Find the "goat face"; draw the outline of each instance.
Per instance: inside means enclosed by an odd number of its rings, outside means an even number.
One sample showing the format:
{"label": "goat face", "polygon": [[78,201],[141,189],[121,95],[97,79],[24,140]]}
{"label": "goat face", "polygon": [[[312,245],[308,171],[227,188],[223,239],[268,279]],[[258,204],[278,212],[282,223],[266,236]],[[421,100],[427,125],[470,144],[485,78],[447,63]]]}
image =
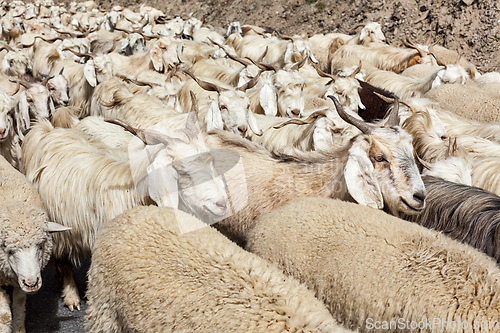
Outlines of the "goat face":
{"label": "goat face", "polygon": [[52,99],[55,105],[62,106],[69,106],[69,98],[68,94],[69,86],[68,80],[62,75],[55,75],[52,79],[48,80],[47,84],[47,88]]}
{"label": "goat face", "polygon": [[358,80],[353,78],[346,77],[345,79],[341,77],[336,80],[330,86],[324,96],[325,99],[329,95],[335,96],[339,101],[339,102],[351,111],[357,113],[359,108],[364,109],[366,108],[362,103],[358,91],[361,87]]}
{"label": "goat face", "polygon": [[418,169],[414,159],[414,153],[411,136],[398,126],[396,127],[376,127],[369,136],[365,136],[357,137],[351,149],[362,149],[366,155],[363,157],[370,161],[368,167],[373,175],[373,180],[375,184],[371,190],[375,193],[378,193],[377,209],[385,206],[390,213],[396,216],[401,212],[410,215],[418,214],[425,207],[425,199],[426,191]]}
{"label": "goat face", "polygon": [[49,90],[44,86],[40,84],[36,84],[21,94],[20,106],[22,113],[29,114],[33,117],[39,120],[42,119],[48,119],[54,110],[54,106],[49,94]]}
{"label": "goat face", "polygon": [[2,73],[12,76],[18,76],[23,75],[27,73],[28,68],[30,68],[30,61],[28,57],[24,52],[20,51],[9,51],[4,57],[2,61]]}
{"label": "goat face", "polygon": [[376,22],[372,22],[367,24],[366,25],[360,32],[359,38],[360,44],[367,45],[374,42],[383,42],[387,41],[381,29],[381,25]]}
{"label": "goat face", "polygon": [[301,117],[304,109],[304,97],[303,90],[305,82],[303,76],[297,71],[290,71],[290,72],[279,70],[275,76],[275,84],[277,91],[278,112],[280,115],[292,118],[297,118]]}
{"label": "goat face", "polygon": [[258,135],[262,133],[261,132],[257,125],[256,121],[250,109],[250,102],[247,96],[244,92],[236,90],[221,91],[218,99],[219,103],[219,108],[222,120],[224,124],[224,129],[240,135],[245,138],[247,137],[250,130]]}
{"label": "goat face", "polygon": [[[227,213],[228,199],[223,180],[216,174],[211,155],[206,146],[201,132],[196,124],[190,125],[197,130],[174,129],[171,123],[177,123],[175,121],[164,124],[157,130],[169,138],[164,143],[144,146],[142,142],[135,139],[130,142],[129,151],[131,169],[135,182],[139,187],[147,185],[147,194],[160,206],[169,206],[175,208],[182,207],[202,219],[208,218],[210,223],[221,219]],[[143,178],[144,172],[144,162],[147,166],[147,176]],[[153,161],[149,161],[152,155]]]}

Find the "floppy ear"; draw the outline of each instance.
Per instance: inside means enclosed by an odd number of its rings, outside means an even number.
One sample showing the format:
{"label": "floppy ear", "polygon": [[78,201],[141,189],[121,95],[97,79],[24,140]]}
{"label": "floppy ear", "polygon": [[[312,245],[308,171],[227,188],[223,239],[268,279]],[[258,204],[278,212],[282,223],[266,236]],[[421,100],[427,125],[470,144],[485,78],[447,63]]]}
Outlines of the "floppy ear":
{"label": "floppy ear", "polygon": [[256,119],[252,111],[248,109],[247,112],[247,121],[249,125],[249,126],[253,133],[259,136],[263,135],[263,133],[261,129],[259,127]]}
{"label": "floppy ear", "polygon": [[160,163],[159,164],[156,159],[147,169],[148,175],[147,181],[148,193],[152,200],[154,200],[159,207],[170,207],[176,209],[178,208],[178,201],[177,172],[170,163],[166,166]]}
{"label": "floppy ear", "polygon": [[265,111],[265,115],[270,116],[276,116],[278,111],[277,102],[277,93],[274,84],[266,81],[260,91],[259,98],[260,96],[260,104]]}
{"label": "floppy ear", "polygon": [[20,132],[18,130],[18,133],[22,133],[27,130],[30,126],[29,107],[27,99],[26,93],[27,92],[23,91],[20,96],[19,104],[18,105],[18,109],[15,116],[17,125]]}
{"label": "floppy ear", "polygon": [[52,97],[49,96],[49,107],[50,113],[52,116],[55,112],[55,108],[54,103]]}
{"label": "floppy ear", "polygon": [[158,45],[154,45],[150,52],[151,60],[153,64],[154,69],[158,72],[162,72],[164,67],[163,64],[162,57],[162,53]]}
{"label": "floppy ear", "polygon": [[373,174],[374,169],[373,165],[369,159],[365,150],[358,146],[359,147],[352,147],[349,151],[349,155],[347,163],[344,169],[344,175],[349,194],[360,204],[377,209],[382,209],[384,204],[380,188],[376,179]]}
{"label": "floppy ear", "polygon": [[95,68],[94,63],[92,59],[91,59],[87,61],[84,67],[84,76],[87,81],[90,85],[90,86],[95,87],[97,84]]}
{"label": "floppy ear", "polygon": [[48,227],[47,231],[51,233],[54,232],[58,232],[70,230],[72,229],[71,227],[67,227],[57,223],[53,222],[48,222]]}
{"label": "floppy ear", "polygon": [[220,109],[217,101],[213,101],[210,105],[205,118],[206,128],[207,132],[212,130],[217,129],[223,130],[224,126]]}
{"label": "floppy ear", "polygon": [[130,38],[130,34],[129,36],[123,40],[123,41],[120,48],[120,53],[124,54],[129,55]]}

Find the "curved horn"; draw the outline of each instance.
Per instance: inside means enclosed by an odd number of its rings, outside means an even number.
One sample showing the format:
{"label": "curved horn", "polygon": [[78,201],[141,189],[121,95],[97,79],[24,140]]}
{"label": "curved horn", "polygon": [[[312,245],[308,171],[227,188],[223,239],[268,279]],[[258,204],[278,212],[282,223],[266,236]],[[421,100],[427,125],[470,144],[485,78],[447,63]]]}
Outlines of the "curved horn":
{"label": "curved horn", "polygon": [[201,80],[196,78],[193,74],[186,70],[183,70],[184,73],[188,75],[194,80],[198,83],[199,86],[205,90],[210,91],[215,91],[220,94],[221,91],[223,91],[225,90],[212,83]]}
{"label": "curved horn", "polygon": [[[104,119],[105,122],[111,123],[122,127],[128,131],[142,140],[144,144],[149,145],[154,145],[162,143],[164,144],[168,144],[172,142],[173,138],[171,138],[155,131],[147,131],[142,129],[138,129],[131,126],[125,122],[118,119]],[[173,141],[178,140],[177,138]]]}
{"label": "curved horn", "polygon": [[13,80],[9,80],[10,82],[17,83],[23,86],[27,89],[30,89],[31,88],[31,84],[27,82],[22,80],[18,80],[14,81]]}
{"label": "curved horn", "polygon": [[337,76],[323,72],[318,66],[318,65],[313,63],[311,64],[315,69],[316,71],[319,76],[332,79],[334,81],[340,78],[341,77]]}
{"label": "curved horn", "polygon": [[62,68],[58,74],[58,75],[62,75],[64,70],[64,67],[62,67]]}
{"label": "curved horn", "polygon": [[199,135],[200,131],[197,125],[198,119],[198,111],[199,113],[196,96],[193,92],[194,91],[190,91],[191,105],[191,109],[189,113],[188,114],[186,122],[186,128],[188,137],[194,139]]}
{"label": "curved horn", "polygon": [[63,40],[63,38],[59,36],[57,36],[53,38],[49,38],[47,39],[42,36],[35,36],[34,39],[38,39],[37,38],[41,39],[46,42],[50,43],[54,42],[58,40]]}
{"label": "curved horn", "polygon": [[322,117],[326,117],[327,113],[329,109],[322,109],[324,110],[319,110],[312,113],[305,119],[300,119],[294,118],[273,127],[275,129],[279,129],[287,125],[292,124],[300,125],[309,124],[313,123],[317,118]]}
{"label": "curved horn", "polygon": [[111,48],[107,51],[102,54],[108,54],[114,51],[116,47],[116,40],[113,40],[113,44]]}
{"label": "curved horn", "polygon": [[452,137],[449,138],[449,143],[448,148],[445,159],[449,159],[449,158],[453,157],[453,154],[457,147],[457,141],[456,137],[454,138],[452,143]]}
{"label": "curved horn", "polygon": [[387,118],[386,122],[384,123],[384,127],[400,126],[399,125],[400,121],[399,114],[399,98],[395,97],[394,100],[394,106],[391,112]]}
{"label": "curved horn", "polygon": [[240,58],[236,57],[235,57],[227,53],[226,52],[227,57],[241,64],[246,67],[250,65],[251,63],[246,61]]}
{"label": "curved horn", "polygon": [[293,65],[290,69],[291,70],[296,70],[298,71],[306,62],[308,58],[307,56],[303,58],[300,62]]}
{"label": "curved horn", "polygon": [[421,57],[428,55],[428,53],[422,49],[420,48],[412,42],[411,43],[406,35],[404,39],[403,38],[403,43],[406,47],[411,48],[417,51]]}
{"label": "curved horn", "polygon": [[359,27],[363,27],[366,25],[362,23],[360,23],[354,26],[355,27],[348,29],[350,28],[347,28],[343,27],[343,28],[346,32],[351,33],[356,32],[356,31]]}
{"label": "curved horn", "polygon": [[335,97],[331,95],[326,96],[331,99],[334,103],[337,111],[339,115],[343,120],[352,125],[356,127],[363,133],[367,135],[369,135],[372,131],[373,130],[371,126],[366,123],[355,118],[350,115],[344,111],[343,107]]}
{"label": "curved horn", "polygon": [[359,66],[356,68],[354,72],[349,75],[350,78],[355,78],[356,75],[361,71],[362,65],[362,61],[360,60]]}
{"label": "curved horn", "polygon": [[17,87],[15,92],[10,95],[13,96],[17,94],[19,92],[21,85],[19,82],[20,81],[14,81],[8,80],[13,83],[17,83]]}
{"label": "curved horn", "polygon": [[13,48],[6,44],[2,44],[1,46],[0,44],[0,51],[4,50],[5,49],[9,51],[10,52],[15,52],[15,50]]}
{"label": "curved horn", "polygon": [[416,158],[420,163],[423,167],[429,170],[433,169],[432,168],[432,164],[431,164],[424,160],[420,158],[418,154],[415,151],[415,156]]}
{"label": "curved horn", "polygon": [[262,64],[264,63],[257,62],[249,58],[245,58],[249,60],[260,69],[266,71],[267,71],[271,70],[277,72],[281,69],[276,66],[267,64]]}
{"label": "curved horn", "polygon": [[87,57],[94,58],[95,56],[94,54],[86,53],[82,53],[75,51],[71,50],[73,49],[64,48],[63,51],[69,51],[76,55],[76,56],[83,57]]}
{"label": "curved horn", "polygon": [[264,58],[267,54],[268,52],[269,46],[266,46],[266,47],[262,55],[258,58],[257,62],[259,63],[263,63],[262,62]]}
{"label": "curved horn", "polygon": [[258,82],[260,76],[263,71],[261,69],[256,76],[243,85],[237,88],[237,90],[244,92],[249,89],[253,88]]}
{"label": "curved horn", "polygon": [[295,37],[294,39],[293,37],[281,34],[279,31],[275,30],[275,31],[280,38],[284,40],[289,40],[293,42],[295,41]]}

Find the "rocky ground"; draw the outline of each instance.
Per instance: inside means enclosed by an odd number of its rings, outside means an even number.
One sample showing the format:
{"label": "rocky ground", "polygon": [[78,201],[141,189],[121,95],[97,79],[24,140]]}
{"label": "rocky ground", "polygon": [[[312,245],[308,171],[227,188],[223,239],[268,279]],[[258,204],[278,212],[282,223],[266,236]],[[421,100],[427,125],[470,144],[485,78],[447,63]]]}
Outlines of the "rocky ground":
{"label": "rocky ground", "polygon": [[209,0],[202,1],[190,0],[152,0],[140,1],[120,0],[114,1],[103,0],[97,1],[104,9],[119,4],[123,6],[139,6],[144,3],[162,10],[168,15],[191,15],[216,28],[226,28],[231,21],[238,21],[242,24],[250,24],[275,28],[285,34],[335,32],[343,32],[359,23],[364,23],[378,19],[383,25],[383,31],[393,45],[401,45],[402,37],[406,35],[412,40],[421,43],[434,42],[451,49],[457,50],[465,57],[477,66],[481,73],[500,70],[500,55],[497,51],[500,43],[500,2],[493,0],[349,0],[342,1],[326,0]]}

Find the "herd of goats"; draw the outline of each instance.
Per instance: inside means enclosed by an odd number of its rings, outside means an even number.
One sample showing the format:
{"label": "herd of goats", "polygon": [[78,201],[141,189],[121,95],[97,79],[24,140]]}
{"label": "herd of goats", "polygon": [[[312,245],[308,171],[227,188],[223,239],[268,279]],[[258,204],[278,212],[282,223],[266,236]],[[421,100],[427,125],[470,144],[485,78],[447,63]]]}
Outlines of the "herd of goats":
{"label": "herd of goats", "polygon": [[387,40],[378,21],[355,27],[349,34],[335,33],[286,36],[276,30],[232,22],[226,30],[207,25],[193,17],[170,17],[147,5],[103,11],[92,1],[71,3],[68,7],[56,6],[52,0],[17,1],[2,1],[0,9],[0,155],[0,282],[14,286],[11,313],[9,294],[0,288],[0,332],[25,332],[25,299],[41,287],[41,271],[51,258],[62,278],[64,303],[71,311],[80,310],[80,297],[71,268],[85,258],[91,258],[86,295],[88,305],[85,328],[86,332],[397,332],[500,332],[500,72],[481,73],[457,52],[432,43],[417,44],[404,37],[401,47]]}

